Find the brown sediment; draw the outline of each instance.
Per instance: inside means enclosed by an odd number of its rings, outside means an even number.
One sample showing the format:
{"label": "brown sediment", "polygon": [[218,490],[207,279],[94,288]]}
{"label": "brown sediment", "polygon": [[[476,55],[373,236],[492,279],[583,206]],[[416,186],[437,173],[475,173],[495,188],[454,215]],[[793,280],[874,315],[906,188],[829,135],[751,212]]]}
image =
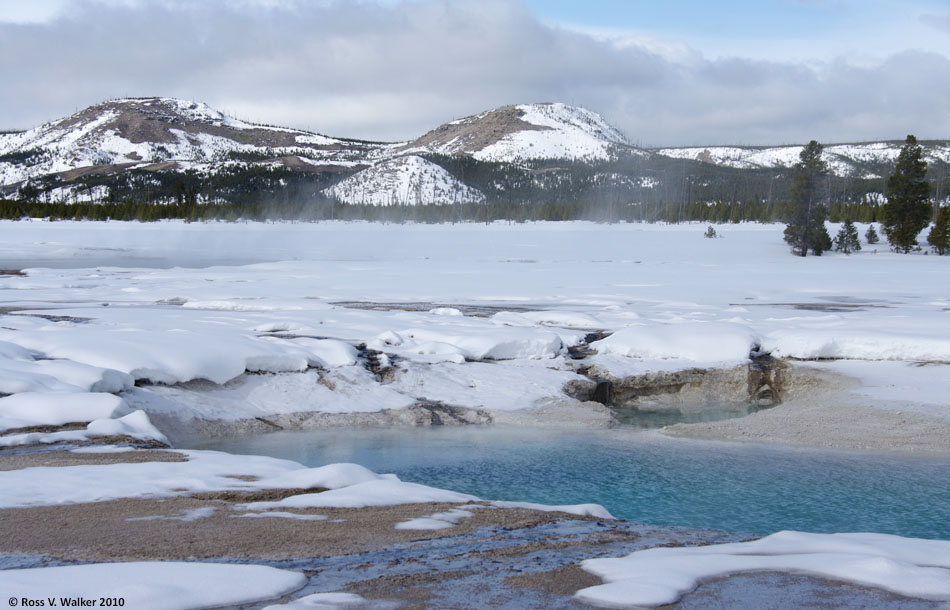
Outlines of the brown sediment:
{"label": "brown sediment", "polygon": [[122,452],[96,453],[61,451],[50,451],[22,454],[0,454],[0,471],[8,471],[31,467],[64,467],[89,465],[133,464],[151,462],[184,462],[188,460],[184,454],[173,451],[130,449]]}
{"label": "brown sediment", "polygon": [[[109,435],[99,436],[91,435],[81,440],[66,440],[49,443],[40,442],[31,444],[10,446],[0,449],[0,456],[12,451],[59,449],[68,449],[80,447],[90,447],[112,445],[121,445],[139,449],[168,449],[169,445],[161,441],[150,439],[140,439],[126,435]],[[64,431],[57,427],[53,431]]]}
{"label": "brown sediment", "polygon": [[528,588],[539,590],[556,595],[571,596],[579,590],[585,588],[604,584],[601,579],[585,571],[574,563],[554,570],[509,576],[503,580],[508,586]]}
{"label": "brown sediment", "polygon": [[[0,551],[8,553],[39,554],[62,559],[97,561],[128,560],[171,560],[185,557],[203,559],[222,558],[269,559],[314,558],[345,555],[389,548],[395,544],[468,533],[487,525],[515,528],[552,521],[565,515],[517,509],[500,509],[478,512],[491,513],[482,518],[465,520],[446,530],[395,530],[395,524],[455,508],[454,504],[431,503],[350,509],[332,508],[279,510],[305,515],[322,515],[326,520],[303,520],[284,517],[256,518],[240,517],[249,511],[236,509],[232,501],[191,496],[164,498],[126,498],[104,502],[0,510]],[[188,511],[215,508],[211,515],[193,520],[180,520]],[[312,493],[308,490],[294,490],[298,493]]]}

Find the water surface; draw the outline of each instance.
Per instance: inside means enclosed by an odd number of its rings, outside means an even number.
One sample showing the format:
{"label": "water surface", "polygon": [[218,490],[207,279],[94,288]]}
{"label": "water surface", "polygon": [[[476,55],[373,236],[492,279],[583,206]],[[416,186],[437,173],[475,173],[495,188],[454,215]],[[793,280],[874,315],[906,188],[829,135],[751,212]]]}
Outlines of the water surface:
{"label": "water surface", "polygon": [[547,431],[534,428],[470,427],[375,429],[341,429],[275,433],[202,444],[202,448],[286,458],[312,466],[338,462],[356,462],[378,472],[394,473],[404,480],[473,494],[486,499],[533,501],[550,504],[600,503],[617,517],[661,525],[677,525],[766,534],[785,529],[819,532],[871,531],[917,537],[950,539],[950,460],[906,458],[872,453],[799,449],[666,438],[652,432],[629,428],[589,431]]}

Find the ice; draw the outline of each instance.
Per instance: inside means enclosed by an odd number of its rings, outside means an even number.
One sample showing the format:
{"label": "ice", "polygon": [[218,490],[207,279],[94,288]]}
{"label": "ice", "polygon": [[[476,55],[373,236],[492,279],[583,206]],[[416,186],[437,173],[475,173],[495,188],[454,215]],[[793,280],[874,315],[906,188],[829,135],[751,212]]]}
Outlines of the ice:
{"label": "ice", "polygon": [[790,571],[880,588],[906,596],[937,600],[950,600],[950,541],[915,539],[883,534],[862,533],[816,534],[785,531],[752,542],[681,548],[654,548],[636,552],[621,558],[590,559],[582,562],[582,568],[602,578],[607,584],[581,589],[576,595],[579,600],[597,605],[620,608],[649,607],[675,603],[681,596],[695,588],[701,581],[742,572],[763,571]]}
{"label": "ice", "polygon": [[152,610],[186,610],[253,603],[276,598],[301,588],[307,580],[303,574],[264,566],[186,562],[126,562],[9,570],[0,571],[0,589],[23,606],[31,605],[23,599],[45,601],[53,597],[59,606],[61,598],[81,598],[98,603],[100,598],[122,599],[125,608],[148,608]]}

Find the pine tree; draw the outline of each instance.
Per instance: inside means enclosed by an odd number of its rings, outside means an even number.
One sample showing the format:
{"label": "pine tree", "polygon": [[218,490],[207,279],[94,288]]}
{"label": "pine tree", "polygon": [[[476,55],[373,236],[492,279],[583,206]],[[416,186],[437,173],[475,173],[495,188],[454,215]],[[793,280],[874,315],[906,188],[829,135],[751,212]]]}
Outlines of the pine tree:
{"label": "pine tree", "polygon": [[950,254],[950,207],[944,206],[939,209],[937,220],[928,237],[928,242],[938,255],[943,255]]}
{"label": "pine tree", "polygon": [[834,240],[834,247],[835,251],[839,251],[847,254],[861,250],[861,246],[857,230],[852,221],[848,219],[843,224]]}
{"label": "pine tree", "polygon": [[793,253],[805,257],[809,248],[817,255],[831,247],[831,240],[823,223],[828,213],[821,201],[821,191],[822,179],[827,173],[827,165],[821,157],[823,148],[817,141],[813,140],[800,152],[800,161],[794,165],[794,180],[791,205],[787,215],[787,226],[784,233],[784,239],[792,248]]}
{"label": "pine tree", "polygon": [[705,238],[715,238],[717,237],[717,233],[713,227],[712,225],[709,225],[704,235]]}
{"label": "pine tree", "polygon": [[877,244],[879,241],[879,237],[875,229],[873,224],[870,224],[865,234],[865,237],[869,245],[870,244]]}
{"label": "pine tree", "polygon": [[930,221],[932,210],[929,200],[930,194],[930,184],[926,181],[927,165],[922,158],[923,152],[914,135],[908,135],[899,155],[894,173],[887,180],[887,202],[883,207],[883,217],[882,228],[894,251],[905,253],[917,249],[917,237],[920,232]]}
{"label": "pine tree", "polygon": [[832,247],[832,240],[823,221],[812,231],[811,244],[812,253],[816,256],[821,256],[826,251],[830,250]]}

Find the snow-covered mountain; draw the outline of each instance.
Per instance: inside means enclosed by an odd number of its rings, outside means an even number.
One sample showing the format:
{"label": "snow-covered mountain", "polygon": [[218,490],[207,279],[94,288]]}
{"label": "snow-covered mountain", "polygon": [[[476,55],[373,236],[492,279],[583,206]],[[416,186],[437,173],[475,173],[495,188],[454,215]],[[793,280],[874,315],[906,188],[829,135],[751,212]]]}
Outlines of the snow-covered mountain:
{"label": "snow-covered mountain", "polygon": [[250,124],[227,116],[202,103],[168,98],[136,98],[113,100],[92,106],[73,115],[23,132],[0,134],[0,185],[8,185],[46,174],[60,174],[66,179],[93,173],[110,173],[136,167],[165,170],[207,168],[212,165],[250,158],[283,164],[298,169],[321,165],[354,166],[378,156],[385,147],[366,143],[341,140],[298,130]]}
{"label": "snow-covered mountain", "polygon": [[480,203],[486,198],[481,192],[462,183],[441,167],[418,156],[408,155],[381,162],[351,176],[323,192],[328,196],[346,204],[394,205]]}
{"label": "snow-covered mountain", "polygon": [[512,106],[506,106],[444,124],[407,145],[404,151],[419,153],[427,152],[449,155],[466,154],[483,161],[512,162],[535,159],[607,160],[615,156],[617,147],[630,148],[630,144],[619,131],[610,125],[599,115],[586,109],[559,103],[540,103]]}
{"label": "snow-covered mountain", "polygon": [[[803,145],[772,147],[751,147],[723,146],[656,149],[657,154],[675,158],[695,160],[716,165],[744,169],[752,169],[777,167],[788,168],[798,162]],[[839,176],[859,178],[880,178],[878,171],[881,166],[892,166],[899,154],[903,141],[886,141],[852,144],[832,144],[824,147],[823,158],[828,164],[830,171]],[[950,163],[950,141],[926,141],[921,143],[926,161]]]}

